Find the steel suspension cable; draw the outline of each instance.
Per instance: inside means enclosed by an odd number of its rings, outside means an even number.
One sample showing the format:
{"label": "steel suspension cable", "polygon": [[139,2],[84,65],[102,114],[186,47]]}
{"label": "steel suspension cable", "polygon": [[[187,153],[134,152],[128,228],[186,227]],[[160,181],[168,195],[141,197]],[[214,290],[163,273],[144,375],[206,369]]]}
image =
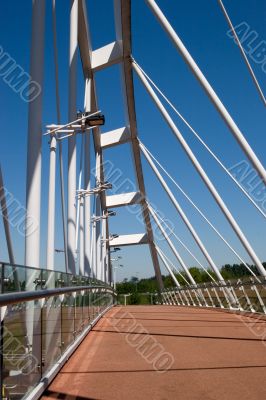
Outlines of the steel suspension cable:
{"label": "steel suspension cable", "polygon": [[[221,116],[235,138],[245,153],[266,185],[266,172],[265,168],[251,147],[241,131],[215,91],[208,81],[199,67],[189,52],[186,47],[173,28],[160,8],[154,0],[145,0],[145,1],[173,43],[175,47],[209,98]],[[245,246],[253,253],[252,257],[262,275],[265,276],[265,271],[261,263],[243,235],[242,238],[245,242]],[[164,109],[159,104],[155,97],[153,97],[161,111]],[[151,95],[152,93],[146,85],[147,89]],[[181,139],[180,135],[178,134],[184,145],[185,141]],[[232,219],[232,223],[237,227]],[[241,235],[240,229],[238,230],[240,235]],[[167,122],[170,122],[169,117]],[[133,64],[133,68],[136,69]]]}
{"label": "steel suspension cable", "polygon": [[[54,56],[55,76],[56,98],[57,121],[59,125],[61,123],[60,102],[59,84],[58,63],[57,37],[56,10],[56,0],[53,0],[52,8],[53,22],[53,42]],[[64,177],[63,154],[62,143],[63,142],[59,141],[59,154],[60,176],[60,181],[61,203],[62,220],[63,230],[64,249],[65,263],[65,268],[68,273],[68,267],[67,244],[66,226],[65,207],[64,183]]]}
{"label": "steel suspension cable", "polygon": [[167,261],[163,255],[159,247],[155,244],[155,248],[157,253],[162,261],[164,265],[167,270],[167,271],[170,275],[176,286],[176,287],[180,287],[180,284],[171,267],[169,266]]}
{"label": "steel suspension cable", "polygon": [[188,252],[200,266],[207,274],[211,279],[212,281],[216,282],[216,281],[206,268],[204,267],[196,257],[187,247],[182,241],[176,234],[174,231],[159,214],[153,207],[152,209],[153,211],[159,219],[173,235]]}
{"label": "steel suspension cable", "polygon": [[[161,164],[147,148],[143,143],[139,140],[141,146],[143,146],[145,150],[149,153],[150,156],[157,164],[162,170],[169,178],[184,196],[197,211],[208,224],[222,240],[227,246],[237,257],[254,277],[259,280],[257,276],[238,253],[234,249],[223,236],[218,230],[210,221],[206,216],[196,205],[183,189],[180,186],[175,180]],[[204,267],[200,264],[203,269],[210,275]],[[180,241],[177,237],[173,231],[172,231],[174,236]],[[170,227],[163,221],[168,228]],[[161,218],[160,215],[159,218]]]}
{"label": "steel suspension cable", "polygon": [[[161,254],[161,257],[164,257],[166,261],[168,261],[174,270],[179,274],[186,284],[190,286],[189,282],[186,279],[183,275],[175,266],[169,259],[161,249],[157,246],[158,249]],[[207,304],[203,294],[201,290],[196,290],[198,289],[194,288],[193,291],[196,297],[198,302],[200,303],[198,296],[204,301],[206,306]],[[193,301],[193,300],[190,293],[189,294],[190,298],[191,296],[192,303]],[[180,283],[179,286],[180,287],[181,287]]]}
{"label": "steel suspension cable", "polygon": [[209,147],[205,142],[195,130],[188,122],[172,103],[164,94],[154,82],[147,74],[139,65],[133,58],[132,60],[140,70],[146,78],[154,88],[178,116],[189,129],[197,139],[205,148],[208,152],[215,160],[225,172],[229,176],[242,192],[246,196],[256,209],[260,212],[262,216],[266,219],[266,215],[260,207],[256,203],[249,194],[231,173],[223,163]]}
{"label": "steel suspension cable", "polygon": [[165,254],[159,246],[157,246],[161,252],[162,254],[165,258],[171,265],[174,270],[179,274],[187,285],[191,285],[188,281],[184,276],[172,262]]}
{"label": "steel suspension cable", "polygon": [[265,106],[266,106],[266,100],[262,89],[257,79],[254,71],[248,59],[244,49],[238,36],[230,18],[222,1],[223,0],[218,0],[218,2],[224,15],[231,30],[233,34],[235,40],[243,57],[245,63],[247,67],[252,79],[261,98]]}

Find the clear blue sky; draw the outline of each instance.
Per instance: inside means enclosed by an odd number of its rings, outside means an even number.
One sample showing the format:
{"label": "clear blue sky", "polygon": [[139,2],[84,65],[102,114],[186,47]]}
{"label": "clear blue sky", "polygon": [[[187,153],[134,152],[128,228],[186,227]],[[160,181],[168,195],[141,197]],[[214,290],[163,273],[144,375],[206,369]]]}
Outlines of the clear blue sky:
{"label": "clear blue sky", "polygon": [[[208,0],[194,0],[178,1],[162,0],[158,2],[196,61],[227,107],[264,165],[266,146],[265,130],[266,120],[265,111],[236,46],[226,35],[228,28],[217,2]],[[246,158],[235,140],[168,38],[153,16],[143,0],[132,0],[133,56],[162,89],[228,167]],[[135,76],[135,91],[139,137],[176,179],[248,262],[249,258],[198,176],[175,138],[159,114],[140,83]],[[21,203],[25,203],[27,124],[27,104],[3,82],[0,76],[2,141],[0,152],[6,187]],[[256,251],[261,260],[266,260],[265,235],[265,223],[262,216],[252,207],[183,126],[178,119],[174,117],[178,126],[206,169]],[[31,25],[31,1],[3,2],[0,25],[1,45],[25,70],[29,72]],[[119,67],[115,66],[96,74],[99,108],[105,113],[107,123],[102,132],[124,126],[124,120],[119,71]],[[175,226],[175,231],[195,253],[202,262],[207,266],[203,257],[148,166],[143,159],[143,164],[148,197]],[[87,2],[94,50],[115,40],[112,0],[92,1]],[[260,40],[265,40],[265,27],[266,9],[264,0],[224,0],[225,5],[235,25],[245,20],[258,33]],[[58,0],[58,31],[61,105],[63,120],[67,122],[68,25],[69,9],[68,0]],[[56,122],[55,109],[51,19],[51,2],[47,0],[45,72],[43,125]],[[194,224],[218,266],[237,260],[191,208],[181,195],[170,185]],[[125,249],[120,254],[123,258],[122,263],[125,267],[118,275],[119,279],[133,275],[148,276],[153,274],[148,248],[144,246]],[[104,157],[123,171],[124,176],[134,180],[129,144],[105,152]],[[45,265],[48,163],[49,158],[47,139],[43,140],[43,148],[42,245],[42,265]],[[118,216],[110,221],[111,233],[130,233],[143,232],[144,226],[125,210],[119,209]],[[23,263],[24,241],[13,228],[12,235],[15,245],[16,262]],[[265,92],[266,92],[265,74],[260,65],[251,62]],[[79,84],[77,109],[83,106],[83,88],[81,68],[79,64]],[[58,206],[56,247],[62,247],[60,210]],[[7,260],[6,246],[1,225],[0,260]],[[196,264],[181,248],[181,253],[189,266]],[[64,258],[57,256],[57,265],[60,269]],[[167,253],[174,260],[166,245],[162,243],[162,247]]]}

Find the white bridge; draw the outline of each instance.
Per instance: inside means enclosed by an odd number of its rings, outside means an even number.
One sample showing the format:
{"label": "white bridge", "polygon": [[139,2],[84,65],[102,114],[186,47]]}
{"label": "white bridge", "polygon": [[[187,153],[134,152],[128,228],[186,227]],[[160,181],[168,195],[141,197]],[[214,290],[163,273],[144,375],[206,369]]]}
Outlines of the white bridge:
{"label": "white bridge", "polygon": [[[32,10],[32,36],[30,74],[32,81],[43,87],[45,70],[45,40],[48,28],[52,31],[54,61],[56,120],[43,121],[43,90],[29,104],[26,198],[25,258],[24,267],[16,264],[15,245],[12,241],[10,224],[9,207],[4,188],[5,171],[0,175],[1,203],[9,260],[1,264],[1,345],[4,349],[1,354],[1,396],[7,399],[20,398],[35,399],[39,398],[83,340],[91,329],[103,329],[102,320],[96,324],[107,311],[108,329],[115,329],[110,322],[115,317],[116,293],[115,270],[112,266],[112,254],[124,246],[148,245],[158,287],[154,308],[150,307],[151,313],[157,312],[165,325],[165,313],[190,313],[204,319],[204,309],[213,324],[223,315],[232,324],[236,322],[236,315],[247,315],[248,320],[259,317],[263,328],[265,321],[262,316],[266,313],[266,271],[256,251],[211,178],[210,168],[204,168],[172,117],[176,115],[222,171],[264,219],[266,213],[203,139],[201,135],[181,113],[141,65],[141,60],[136,60],[132,51],[131,0],[113,0],[116,40],[95,50],[91,39],[86,0],[71,0],[69,18],[69,77],[68,94],[68,120],[63,122],[62,108],[59,48],[60,25],[57,20],[56,0],[52,0],[50,27],[45,20],[49,1],[34,0]],[[252,268],[224,235],[212,216],[204,212],[168,171],[166,166],[149,149],[149,143],[143,143],[138,133],[134,86],[136,80],[143,86],[170,130],[214,200],[254,266]],[[179,36],[154,0],[139,0],[153,15],[190,71],[191,77],[195,78],[262,181],[266,185],[266,170],[238,125]],[[212,255],[215,249],[210,249],[188,213],[169,186],[168,179],[228,250],[247,270],[247,278],[231,282],[224,279]],[[112,115],[105,113],[97,99],[97,73],[115,64],[119,65],[124,109],[124,124],[111,131],[104,131],[105,120],[112,120]],[[204,260],[200,262],[194,252],[175,232],[173,228],[147,198],[143,160],[150,167],[159,186],[163,188],[175,210],[190,234]],[[114,178],[108,172],[105,151],[111,152],[115,147],[122,153],[125,142],[130,146],[137,189],[116,193]],[[134,234],[123,234],[123,227],[115,234],[110,231],[110,218],[115,218],[122,208],[136,206],[140,207],[143,230]],[[263,91],[231,20],[221,0],[220,6],[239,51],[260,100],[266,105]],[[209,283],[200,283],[194,279],[187,263],[176,245],[176,241],[209,276]],[[217,397],[205,397],[193,387],[191,398],[243,399],[241,389],[237,396],[230,380],[227,391]],[[61,208],[63,249],[55,249],[56,225],[56,211],[59,203]],[[41,240],[42,219],[41,200],[48,203],[47,241]],[[82,78],[84,89],[84,109],[77,111],[77,90]],[[172,289],[164,288],[161,270],[163,265],[173,281]],[[42,198],[42,170],[49,170],[48,193]],[[166,255],[157,239],[156,230],[167,244],[175,262]],[[55,252],[64,254],[64,271],[56,271]],[[42,161],[42,144],[50,145],[49,166]],[[74,394],[66,391],[65,396],[89,398],[89,393],[79,387]],[[46,244],[46,270],[40,267],[40,247]],[[254,399],[263,399],[263,376],[260,387],[256,386]],[[235,337],[231,340],[266,340],[254,336]],[[125,398],[126,389],[115,396],[101,394],[102,398]],[[160,398],[179,399],[177,392],[169,394],[163,392]],[[61,381],[55,379],[55,385],[65,385],[63,376]],[[144,321],[149,308],[141,309]],[[81,61],[83,75],[79,76],[78,66]],[[266,373],[261,364],[258,376]],[[187,283],[181,286],[178,274]],[[254,361],[259,352],[254,346]],[[138,319],[138,311],[134,308],[133,315]],[[114,95],[115,102],[120,94],[119,90]],[[123,344],[115,342],[119,348],[123,349]],[[166,330],[156,335],[167,335]],[[54,397],[49,388],[48,397]],[[63,153],[67,147],[67,160]],[[225,376],[222,385],[227,385]]]}

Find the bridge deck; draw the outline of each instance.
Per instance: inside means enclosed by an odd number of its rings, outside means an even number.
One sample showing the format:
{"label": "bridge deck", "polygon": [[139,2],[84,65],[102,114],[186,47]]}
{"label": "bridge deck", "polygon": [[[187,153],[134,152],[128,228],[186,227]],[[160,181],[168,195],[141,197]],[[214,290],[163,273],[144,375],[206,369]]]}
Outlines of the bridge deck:
{"label": "bridge deck", "polygon": [[[55,398],[66,399],[76,398],[83,399],[133,400],[144,399],[155,400],[159,399],[206,400],[238,400],[266,399],[265,379],[266,375],[266,340],[266,321],[250,318],[213,310],[165,306],[128,306],[111,309],[98,323],[66,364],[47,390],[42,399],[46,400]],[[165,361],[165,367],[170,367],[169,371],[156,371],[155,368],[162,367]],[[171,353],[168,359],[165,353],[159,357],[161,351]],[[148,350],[153,341],[153,353]],[[140,344],[146,338],[146,344]],[[135,336],[136,332],[143,332]]]}

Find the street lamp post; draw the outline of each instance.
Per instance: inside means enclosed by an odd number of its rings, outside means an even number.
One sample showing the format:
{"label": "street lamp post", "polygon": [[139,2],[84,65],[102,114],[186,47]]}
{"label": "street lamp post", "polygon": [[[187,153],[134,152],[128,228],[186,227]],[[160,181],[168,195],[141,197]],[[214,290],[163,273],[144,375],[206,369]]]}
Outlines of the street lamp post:
{"label": "street lamp post", "polygon": [[138,290],[138,278],[139,272],[137,271],[135,272],[136,276],[136,282],[135,280],[136,286],[136,294]]}
{"label": "street lamp post", "polygon": [[127,303],[127,297],[130,297],[131,296],[130,292],[129,294],[123,294],[124,298],[124,304],[126,307]]}
{"label": "street lamp post", "polygon": [[113,280],[114,286],[114,290],[116,290],[116,271],[118,268],[122,268],[125,266],[121,265],[116,265],[118,266],[113,266],[113,272],[114,282]]}

